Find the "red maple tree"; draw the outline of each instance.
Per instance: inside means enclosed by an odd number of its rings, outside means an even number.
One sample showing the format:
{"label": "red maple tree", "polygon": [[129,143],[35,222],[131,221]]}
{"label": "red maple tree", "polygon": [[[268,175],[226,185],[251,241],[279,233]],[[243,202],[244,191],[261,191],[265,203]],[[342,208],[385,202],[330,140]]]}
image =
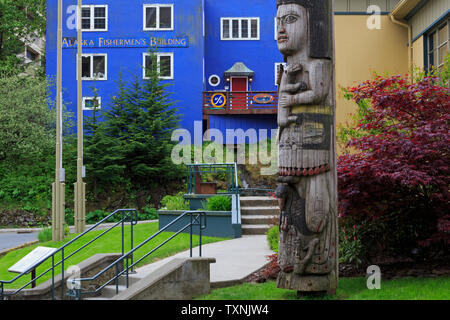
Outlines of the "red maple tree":
{"label": "red maple tree", "polygon": [[381,238],[377,232],[373,234],[382,247],[399,245],[399,240],[408,238],[410,248],[418,245],[422,247],[437,243],[447,245],[450,241],[450,198],[449,194],[450,178],[450,89],[442,84],[442,80],[434,77],[426,77],[414,83],[410,82],[407,76],[398,76],[386,77],[378,76],[355,87],[348,89],[351,99],[358,103],[365,101],[370,106],[359,120],[355,130],[359,133],[348,141],[347,145],[357,152],[339,156],[338,163],[339,212],[342,219],[352,219],[352,223],[364,221],[373,221],[383,224],[383,228],[376,229],[385,235]]}

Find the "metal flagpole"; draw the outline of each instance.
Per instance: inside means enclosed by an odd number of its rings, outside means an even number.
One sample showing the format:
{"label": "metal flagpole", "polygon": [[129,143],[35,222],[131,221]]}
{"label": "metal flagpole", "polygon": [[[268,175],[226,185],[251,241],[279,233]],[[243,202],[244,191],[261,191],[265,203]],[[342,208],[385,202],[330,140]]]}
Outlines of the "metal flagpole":
{"label": "metal flagpole", "polygon": [[62,166],[62,10],[63,12],[62,4],[62,0],[58,0],[58,16],[57,39],[57,63],[56,96],[56,156],[55,181],[52,185],[52,241],[59,241],[64,239],[64,217],[65,197],[64,170]]}
{"label": "metal flagpole", "polygon": [[78,0],[77,13],[77,181],[74,185],[74,198],[75,220],[75,233],[82,233],[85,229],[85,184],[83,181],[84,174],[83,157],[83,121],[82,98],[82,24],[82,0]]}

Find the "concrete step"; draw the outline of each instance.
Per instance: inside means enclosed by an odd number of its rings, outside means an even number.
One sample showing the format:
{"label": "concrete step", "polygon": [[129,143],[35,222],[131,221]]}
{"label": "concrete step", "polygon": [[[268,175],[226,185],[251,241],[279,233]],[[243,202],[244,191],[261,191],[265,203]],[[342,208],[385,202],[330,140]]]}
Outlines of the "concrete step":
{"label": "concrete step", "polygon": [[[103,288],[101,292],[101,297],[104,298],[110,298],[114,297],[117,293],[116,292],[116,285],[108,285]],[[126,290],[127,289],[125,285],[119,285],[118,288],[118,293],[119,293]]]}
{"label": "concrete step", "polygon": [[243,206],[241,204],[241,214],[242,216],[247,215],[268,215],[270,216],[279,215],[280,210],[278,206],[265,206],[267,207],[261,206],[255,206],[251,207]]}
{"label": "concrete step", "polygon": [[110,299],[100,296],[99,297],[95,297],[85,298],[82,300],[108,300]]}
{"label": "concrete step", "polygon": [[242,234],[245,235],[263,235],[269,230],[270,226],[270,225],[265,224],[259,225],[244,225],[244,224],[240,227],[242,227]]}
{"label": "concrete step", "polygon": [[276,215],[243,215],[242,214],[241,219],[242,224],[249,225],[253,225],[255,224],[260,225],[264,224],[265,225],[272,223],[274,221],[278,222],[278,216]]}
{"label": "concrete step", "polygon": [[241,206],[278,206],[278,202],[277,199],[270,197],[254,196],[250,196],[248,197],[240,197],[240,200]]}

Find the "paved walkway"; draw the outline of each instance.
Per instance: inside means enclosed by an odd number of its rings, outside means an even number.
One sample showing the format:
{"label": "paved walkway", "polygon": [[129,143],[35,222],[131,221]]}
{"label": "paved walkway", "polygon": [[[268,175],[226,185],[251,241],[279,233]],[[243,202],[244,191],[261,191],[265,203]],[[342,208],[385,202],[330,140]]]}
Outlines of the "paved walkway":
{"label": "paved walkway", "polygon": [[[211,257],[216,259],[216,263],[210,265],[210,273],[212,287],[219,287],[239,282],[252,273],[260,269],[268,263],[267,256],[273,254],[268,245],[267,239],[265,235],[245,235],[240,238],[208,244],[202,246],[202,257]],[[144,277],[157,268],[163,265],[172,259],[179,258],[189,257],[189,249],[170,257],[136,269],[138,277]],[[193,251],[193,257],[198,257],[198,246]]]}

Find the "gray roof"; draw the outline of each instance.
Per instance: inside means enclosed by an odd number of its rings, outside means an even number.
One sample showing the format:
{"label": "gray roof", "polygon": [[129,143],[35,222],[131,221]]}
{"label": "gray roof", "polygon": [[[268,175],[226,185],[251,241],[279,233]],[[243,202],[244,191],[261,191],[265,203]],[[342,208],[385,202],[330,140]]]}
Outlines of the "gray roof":
{"label": "gray roof", "polygon": [[233,66],[233,67],[229,69],[224,72],[225,77],[230,76],[254,76],[254,71],[253,71],[247,67],[244,63],[240,62],[236,62]]}

